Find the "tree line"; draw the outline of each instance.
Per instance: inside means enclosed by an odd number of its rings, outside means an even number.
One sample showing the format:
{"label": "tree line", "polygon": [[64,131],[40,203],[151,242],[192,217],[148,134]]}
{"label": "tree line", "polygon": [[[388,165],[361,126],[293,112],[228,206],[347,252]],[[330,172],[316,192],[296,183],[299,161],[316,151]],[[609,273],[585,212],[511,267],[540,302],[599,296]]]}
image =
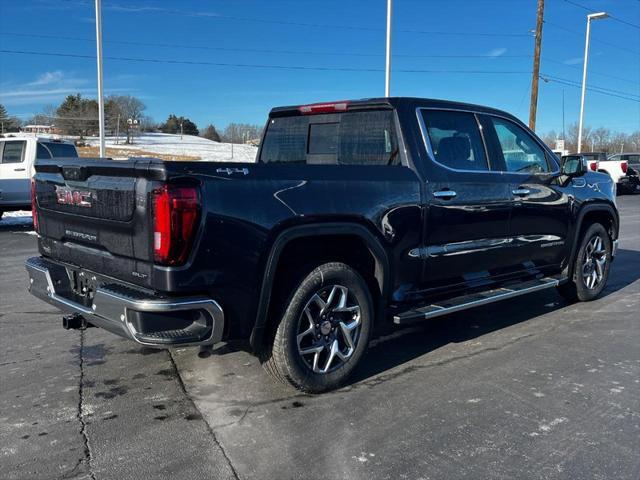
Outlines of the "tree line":
{"label": "tree line", "polygon": [[[126,143],[130,143],[136,130],[144,132],[156,132],[201,136],[215,142],[242,143],[259,139],[262,131],[262,126],[242,123],[230,123],[222,130],[218,130],[213,124],[209,124],[201,131],[191,119],[171,113],[164,122],[157,122],[145,114],[146,106],[141,99],[129,95],[112,95],[105,98],[105,127],[108,135],[126,136]],[[43,108],[42,112],[23,122],[16,117],[9,114],[4,106],[0,104],[0,133],[17,132],[23,124],[48,125],[55,125],[57,131],[64,135],[84,137],[97,135],[99,128],[97,100],[84,97],[79,93],[74,95],[69,95],[58,105],[49,105]],[[137,125],[135,130],[130,127],[129,120],[136,121]]]}
{"label": "tree line", "polygon": [[[605,127],[591,128],[593,127],[583,127],[582,138],[582,152],[605,152],[609,154],[619,153],[623,151],[640,151],[640,130],[628,134],[614,131]],[[572,153],[577,152],[577,148],[579,127],[576,122],[568,127],[565,134],[565,149]],[[555,149],[556,141],[563,138],[563,133],[552,130],[541,136],[542,140],[553,149]]]}

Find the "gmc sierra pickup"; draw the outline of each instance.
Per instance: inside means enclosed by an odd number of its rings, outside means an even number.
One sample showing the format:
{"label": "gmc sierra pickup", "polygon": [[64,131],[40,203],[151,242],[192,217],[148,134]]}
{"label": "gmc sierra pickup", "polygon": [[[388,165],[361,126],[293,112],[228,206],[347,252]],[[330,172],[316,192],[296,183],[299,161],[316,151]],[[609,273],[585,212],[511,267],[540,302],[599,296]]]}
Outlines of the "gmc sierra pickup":
{"label": "gmc sierra pickup", "polygon": [[207,349],[221,341],[244,341],[275,378],[304,391],[319,392],[342,385],[361,360],[376,327],[387,321],[402,325],[556,286],[562,295],[573,300],[590,301],[603,291],[616,250],[619,220],[615,200],[615,185],[608,175],[591,171],[581,157],[568,157],[562,162],[521,122],[506,112],[474,105],[413,98],[386,98],[274,108],[270,113],[255,163],[176,162],[137,158],[121,161],[102,159],[38,160],[32,191],[34,220],[41,255],[26,261],[31,293],[71,314],[63,318],[65,328],[100,327],[146,346],[198,345]]}

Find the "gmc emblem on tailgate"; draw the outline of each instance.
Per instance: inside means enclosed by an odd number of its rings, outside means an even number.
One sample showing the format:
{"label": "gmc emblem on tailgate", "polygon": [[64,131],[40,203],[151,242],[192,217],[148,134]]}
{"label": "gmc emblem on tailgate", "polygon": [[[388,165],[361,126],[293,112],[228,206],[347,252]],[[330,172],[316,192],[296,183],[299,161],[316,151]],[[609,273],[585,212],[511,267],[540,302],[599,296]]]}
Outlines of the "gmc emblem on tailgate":
{"label": "gmc emblem on tailgate", "polygon": [[71,205],[81,207],[91,207],[91,200],[92,196],[91,192],[83,191],[73,190],[65,186],[56,186],[56,199],[58,204],[67,205]]}

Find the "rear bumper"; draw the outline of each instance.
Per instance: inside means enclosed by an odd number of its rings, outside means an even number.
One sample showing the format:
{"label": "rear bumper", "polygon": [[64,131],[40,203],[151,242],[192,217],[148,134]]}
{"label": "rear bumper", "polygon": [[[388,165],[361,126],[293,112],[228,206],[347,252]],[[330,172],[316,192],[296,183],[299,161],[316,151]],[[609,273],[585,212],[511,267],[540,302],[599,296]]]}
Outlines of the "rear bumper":
{"label": "rear bumper", "polygon": [[112,283],[103,284],[97,287],[91,300],[80,301],[71,288],[71,280],[65,267],[42,257],[34,257],[27,260],[25,265],[30,279],[29,289],[30,293],[64,311],[81,315],[91,324],[143,345],[160,346],[212,345],[221,341],[224,329],[224,313],[219,304],[210,298],[201,296],[195,297],[159,298],[127,285]]}

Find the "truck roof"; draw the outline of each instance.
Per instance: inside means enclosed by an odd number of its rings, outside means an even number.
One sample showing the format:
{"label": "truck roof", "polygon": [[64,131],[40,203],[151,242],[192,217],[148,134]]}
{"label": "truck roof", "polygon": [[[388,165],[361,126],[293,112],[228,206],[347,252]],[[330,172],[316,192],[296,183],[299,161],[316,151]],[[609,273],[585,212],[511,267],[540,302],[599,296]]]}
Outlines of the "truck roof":
{"label": "truck roof", "polygon": [[52,136],[39,136],[32,134],[21,132],[17,132],[13,133],[7,133],[3,135],[0,135],[0,141],[9,139],[28,140],[40,142],[58,143],[65,144],[73,144],[73,141],[68,140],[54,137]]}
{"label": "truck roof", "polygon": [[[340,111],[373,108],[409,108],[414,107],[463,110],[492,114],[496,114],[518,120],[517,118],[507,112],[481,105],[446,100],[415,97],[380,97],[360,99],[336,101],[276,107],[271,110],[269,116],[272,117],[298,115],[303,114],[302,109],[309,109],[318,108],[318,113],[330,113],[330,107],[334,106],[339,108],[333,111]],[[313,113],[311,110],[303,113]]]}

